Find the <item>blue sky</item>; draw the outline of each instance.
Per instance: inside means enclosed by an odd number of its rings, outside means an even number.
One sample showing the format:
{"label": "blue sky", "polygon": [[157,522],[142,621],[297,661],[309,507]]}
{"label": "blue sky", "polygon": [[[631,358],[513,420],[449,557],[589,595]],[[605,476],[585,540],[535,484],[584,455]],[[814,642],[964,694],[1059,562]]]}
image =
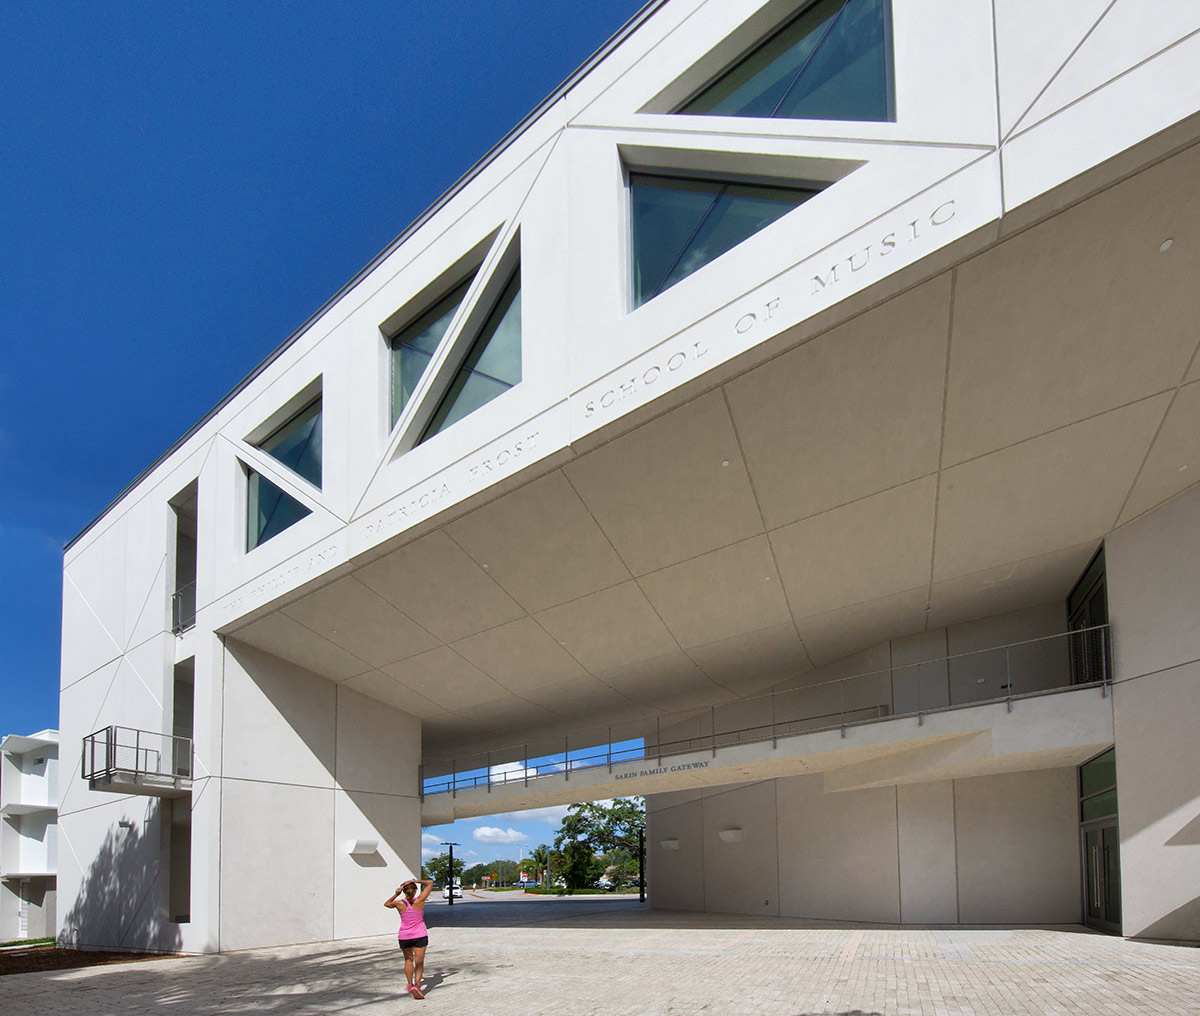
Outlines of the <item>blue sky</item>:
{"label": "blue sky", "polygon": [[[641,7],[642,0],[468,0],[458,3],[370,0],[192,0],[15,0],[0,5],[0,514],[0,734],[57,726],[62,547],[130,482]],[[531,819],[531,846],[548,838],[549,824]]]}

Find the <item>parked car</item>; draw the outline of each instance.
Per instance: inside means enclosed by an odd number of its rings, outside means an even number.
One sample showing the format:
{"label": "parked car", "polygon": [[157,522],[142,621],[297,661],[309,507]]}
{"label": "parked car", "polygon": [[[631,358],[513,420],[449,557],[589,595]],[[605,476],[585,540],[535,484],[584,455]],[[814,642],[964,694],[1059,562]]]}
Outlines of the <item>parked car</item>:
{"label": "parked car", "polygon": [[459,899],[463,897],[463,892],[460,885],[455,884],[454,886],[448,885],[443,887],[442,894],[444,900],[451,900],[451,892],[454,899]]}

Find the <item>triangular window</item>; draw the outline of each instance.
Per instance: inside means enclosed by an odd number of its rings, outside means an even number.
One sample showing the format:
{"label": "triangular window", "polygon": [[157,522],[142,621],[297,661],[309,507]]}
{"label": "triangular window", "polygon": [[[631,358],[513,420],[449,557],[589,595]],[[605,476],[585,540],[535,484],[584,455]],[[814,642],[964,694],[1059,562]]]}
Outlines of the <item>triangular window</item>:
{"label": "triangular window", "polygon": [[861,121],[885,121],[893,119],[890,0],[817,0],[676,111],[682,114]]}
{"label": "triangular window", "polygon": [[252,550],[310,514],[311,510],[255,470],[248,469],[247,551]]}
{"label": "triangular window", "polygon": [[819,192],[817,187],[779,186],[712,179],[672,177],[639,173],[630,173],[632,221],[633,299],[635,307],[643,304],[745,240]]}
{"label": "triangular window", "polygon": [[474,342],[420,439],[424,441],[452,425],[521,382],[522,363],[521,296],[520,269],[513,274]]}
{"label": "triangular window", "polygon": [[391,422],[394,427],[402,414],[463,300],[473,277],[466,280],[391,339],[392,368]]}
{"label": "triangular window", "polygon": [[318,488],[322,486],[322,404],[319,398],[304,408],[260,442],[259,448]]}

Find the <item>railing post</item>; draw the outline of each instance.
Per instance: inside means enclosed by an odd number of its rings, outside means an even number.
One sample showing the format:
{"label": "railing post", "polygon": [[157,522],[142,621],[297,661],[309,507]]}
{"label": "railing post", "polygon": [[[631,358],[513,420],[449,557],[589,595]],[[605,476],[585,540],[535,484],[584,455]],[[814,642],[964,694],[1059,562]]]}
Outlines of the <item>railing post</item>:
{"label": "railing post", "polygon": [[457,788],[456,759],[452,759],[452,771],[451,788],[452,798],[456,797]]}
{"label": "railing post", "polygon": [[1107,641],[1108,626],[1103,626],[1099,628],[1100,642],[1100,654],[1102,677],[1102,697],[1107,697],[1109,692],[1111,681],[1111,676],[1109,668],[1109,655]]}
{"label": "railing post", "polygon": [[775,697],[773,690],[770,697],[771,707],[772,744],[773,749],[777,749],[777,735],[776,720]]}
{"label": "railing post", "polygon": [[846,739],[846,729],[847,717],[845,705],[845,679],[839,681],[839,709],[841,721],[841,738]]}
{"label": "railing post", "polygon": [[923,726],[924,717],[923,714],[923,706],[921,690],[921,683],[919,672],[919,670],[916,683],[918,712],[918,725]]}
{"label": "railing post", "polygon": [[710,707],[710,726],[712,753],[712,757],[715,758],[716,754],[716,740],[715,717],[715,705]]}
{"label": "railing post", "polygon": [[658,756],[658,766],[661,767],[662,763],[662,750],[661,727],[661,717],[656,715],[656,744]]}
{"label": "railing post", "polygon": [[1010,648],[1005,646],[1006,678],[1007,706],[1007,710],[1010,714],[1013,708],[1012,693],[1012,682],[1010,652]]}
{"label": "railing post", "polygon": [[608,771],[611,775],[612,769],[612,737],[611,726],[609,726],[607,736],[607,765]]}
{"label": "railing post", "polygon": [[490,795],[491,790],[492,778],[490,762],[490,751],[488,751],[485,756],[486,760],[486,769],[487,791]]}
{"label": "railing post", "polygon": [[524,746],[524,765],[523,769],[524,775],[524,785],[528,788],[529,778],[529,761],[528,756],[529,754],[527,742]]}
{"label": "railing post", "polygon": [[418,763],[418,783],[419,799],[422,803],[425,797],[424,786],[424,778],[423,773],[424,767],[423,763]]}
{"label": "railing post", "polygon": [[564,768],[565,780],[569,782],[570,774],[569,745],[569,734],[564,735]]}

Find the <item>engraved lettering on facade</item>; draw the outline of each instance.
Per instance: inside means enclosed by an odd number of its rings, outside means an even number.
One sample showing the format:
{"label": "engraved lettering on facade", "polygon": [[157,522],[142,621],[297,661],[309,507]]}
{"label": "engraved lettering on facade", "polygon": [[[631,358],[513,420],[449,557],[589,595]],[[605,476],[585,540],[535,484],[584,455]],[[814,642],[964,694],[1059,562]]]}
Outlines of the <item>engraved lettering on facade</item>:
{"label": "engraved lettering on facade", "polygon": [[[887,232],[877,243],[869,243],[838,261],[824,274],[819,273],[812,276],[810,295],[817,296],[824,290],[840,282],[839,270],[845,265],[851,274],[859,272],[868,266],[873,257],[882,258],[891,255],[898,247],[897,230]],[[941,203],[927,216],[914,219],[906,224],[904,244],[912,243],[923,236],[922,227],[927,224],[933,228],[944,226],[956,216],[956,200],[952,199]]]}
{"label": "engraved lettering on facade", "polygon": [[702,341],[697,341],[670,354],[665,360],[643,369],[639,372],[617,381],[597,398],[588,400],[585,404],[585,418],[590,418],[600,410],[609,409],[621,402],[636,396],[640,390],[651,387],[665,374],[671,374],[702,359],[710,351]]}
{"label": "engraved lettering on facade", "polygon": [[540,431],[531,431],[515,441],[469,466],[469,474],[472,481],[477,483],[486,481],[491,475],[505,469],[515,461],[533,452],[536,448]]}

